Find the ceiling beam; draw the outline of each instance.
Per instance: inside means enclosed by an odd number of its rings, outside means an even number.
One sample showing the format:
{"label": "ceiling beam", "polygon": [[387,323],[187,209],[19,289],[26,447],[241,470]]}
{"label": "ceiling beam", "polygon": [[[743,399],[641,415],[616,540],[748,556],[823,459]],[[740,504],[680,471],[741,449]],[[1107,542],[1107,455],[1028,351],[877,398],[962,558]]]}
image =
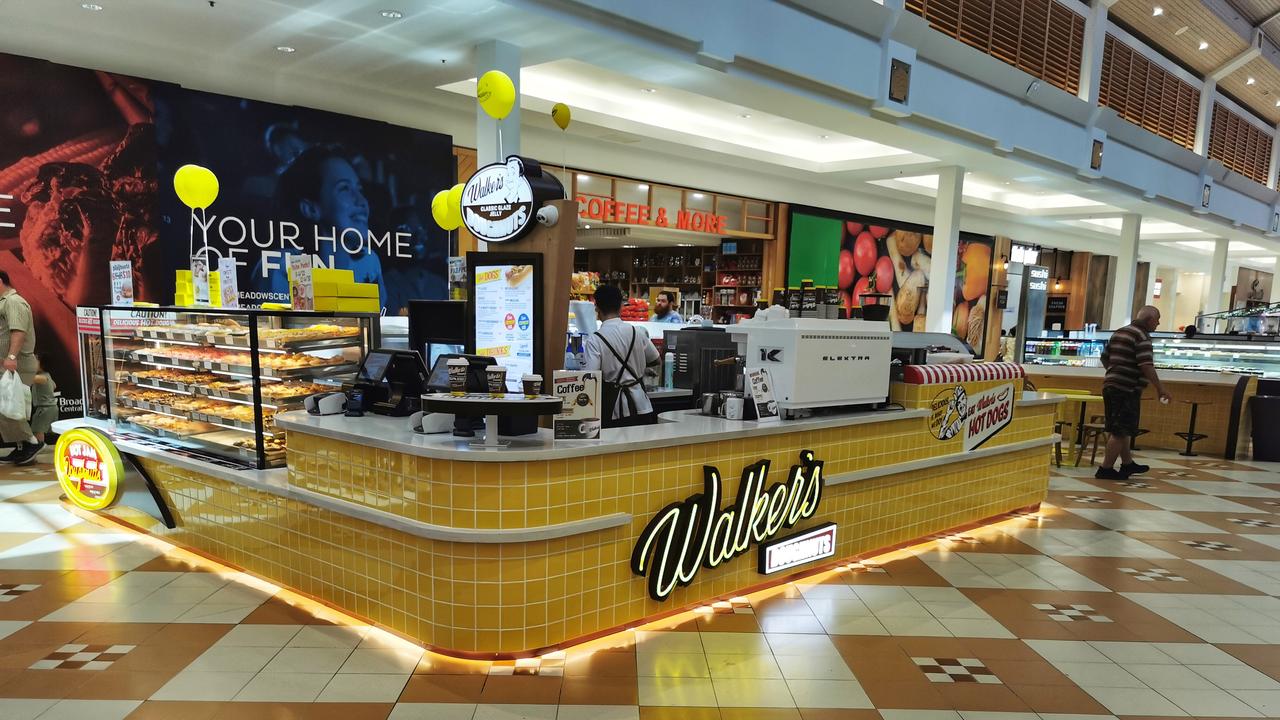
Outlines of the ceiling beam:
{"label": "ceiling beam", "polygon": [[[1249,62],[1261,55],[1261,42],[1256,38],[1248,48],[1208,73],[1208,77],[1215,82],[1219,82]],[[1261,30],[1254,30],[1254,34],[1260,34]]]}

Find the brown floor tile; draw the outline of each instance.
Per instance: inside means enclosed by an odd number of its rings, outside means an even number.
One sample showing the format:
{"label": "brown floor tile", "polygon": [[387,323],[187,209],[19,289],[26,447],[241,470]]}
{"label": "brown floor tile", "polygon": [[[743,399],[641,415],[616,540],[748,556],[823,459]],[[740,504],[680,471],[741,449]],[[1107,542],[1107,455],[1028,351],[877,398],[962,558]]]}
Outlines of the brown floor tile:
{"label": "brown floor tile", "polygon": [[469,703],[479,703],[487,676],[483,675],[415,675],[411,676],[400,696],[399,702]]}
{"label": "brown floor tile", "polygon": [[[1047,501],[1061,508],[1088,509],[1111,509],[1156,510],[1161,508],[1121,494],[1118,491],[1127,489],[1117,485],[1098,491],[1049,491]],[[1072,498],[1082,498],[1090,496],[1100,498],[1110,501],[1106,503],[1091,502],[1086,500]]]}
{"label": "brown floor tile", "polygon": [[1047,507],[1042,507],[1039,513],[1041,520],[1010,520],[1020,527],[1039,527],[1047,529],[1082,529],[1103,530],[1107,528],[1088,520],[1081,516],[1059,508]]}
{"label": "brown floor tile", "polygon": [[812,709],[800,708],[799,712],[802,720],[881,720],[881,715],[877,710],[855,709]]}
{"label": "brown floor tile", "polygon": [[26,670],[30,665],[56,651],[63,643],[14,644],[5,642],[0,648],[0,670]]}
{"label": "brown floor tile", "polygon": [[229,632],[235,626],[223,624],[176,623],[167,625],[151,636],[142,644],[147,645],[193,645],[207,647],[211,646]]}
{"label": "brown floor tile", "polygon": [[864,686],[885,682],[898,682],[916,679],[914,674],[918,672],[908,656],[891,637],[867,636],[831,636],[831,640],[844,660]]}
{"label": "brown floor tile", "polygon": [[645,631],[668,631],[699,632],[699,627],[697,620],[697,616],[690,613],[683,613],[672,617],[658,620],[645,625],[640,628]]}
{"label": "brown floor tile", "polygon": [[45,536],[41,533],[0,532],[0,551],[7,550],[37,539]]}
{"label": "brown floor tile", "polygon": [[757,633],[761,631],[756,616],[752,614],[713,614],[699,614],[697,621],[698,627],[701,632],[734,632]]}
{"label": "brown floor tile", "polygon": [[160,555],[135,569],[141,571],[193,572],[211,572],[210,566],[206,563],[197,561],[189,561],[181,558],[168,555]]}
{"label": "brown floor tile", "polygon": [[643,706],[639,708],[639,720],[722,720],[720,708],[710,707],[653,707]]}
{"label": "brown floor tile", "polygon": [[969,652],[969,656],[975,657],[985,660],[1014,660],[1035,662],[1044,659],[1021,640],[985,638],[968,638],[963,641]]}
{"label": "brown floor tile", "polygon": [[[1120,481],[1115,481],[1096,479],[1089,479],[1090,482],[1099,486],[1105,491],[1121,493],[1131,493],[1140,497],[1143,493],[1193,494],[1196,492],[1149,475],[1133,476],[1131,480],[1149,485],[1150,487],[1137,488],[1125,485]],[[1213,478],[1198,478],[1202,479],[1215,479]]]}
{"label": "brown floor tile", "polygon": [[317,616],[302,608],[297,607],[277,598],[271,598],[258,607],[243,620],[241,624],[313,624],[332,625],[333,623]]}
{"label": "brown floor tile", "polygon": [[1217,647],[1255,668],[1269,667],[1280,667],[1280,645],[1232,644],[1218,644]]}
{"label": "brown floor tile", "polygon": [[4,684],[0,686],[0,697],[60,699],[67,698],[83,684],[92,678],[92,672],[77,670],[23,670],[12,673]]}
{"label": "brown floor tile", "polygon": [[[1160,616],[1116,593],[976,589],[962,591],[983,609],[1020,638],[1028,639],[1175,642],[1197,642],[1198,638]],[[1087,620],[1055,621],[1047,613],[1034,607],[1035,604],[1086,605],[1093,608],[1095,613],[1114,620],[1110,623]],[[1104,559],[1124,564],[1130,560]]]}
{"label": "brown floor tile", "polygon": [[33,622],[0,641],[0,656],[4,653],[7,646],[14,645],[55,644],[59,645],[70,643],[76,638],[93,629],[98,623],[62,622]]}
{"label": "brown floor tile", "polygon": [[1035,661],[1023,659],[1009,660],[983,659],[986,666],[1007,685],[1061,685],[1074,686],[1073,682],[1049,663],[1044,661]]}
{"label": "brown floor tile", "polygon": [[121,644],[142,645],[167,626],[163,623],[102,623],[74,639],[76,643],[89,644]]}
{"label": "brown floor tile", "polygon": [[139,646],[114,663],[108,672],[120,671],[174,674],[191,663],[213,644],[208,645],[186,644],[148,644]]}
{"label": "brown floor tile", "polygon": [[127,720],[210,720],[226,705],[231,703],[211,702],[146,701],[127,716]]}
{"label": "brown floor tile", "polygon": [[634,678],[637,674],[637,666],[635,657],[632,653],[609,652],[575,653],[571,651],[566,658],[565,667],[565,677],[618,678]]}
{"label": "brown floor tile", "polygon": [[[1108,558],[1062,556],[1055,558],[1061,563],[1116,592],[1199,594],[1257,595],[1264,593],[1206,569],[1187,560],[1174,559]],[[1124,572],[1119,568],[1129,568],[1140,571],[1162,568],[1186,579],[1188,582],[1158,581],[1141,581],[1133,574]]]}
{"label": "brown floor tile", "polygon": [[1205,457],[1195,458],[1181,458],[1167,457],[1167,461],[1173,464],[1182,465],[1186,467],[1210,472],[1215,469],[1262,472],[1251,466],[1218,458]]}
{"label": "brown floor tile", "polygon": [[106,671],[79,671],[93,676],[88,681],[82,684],[67,697],[78,699],[123,700],[145,700],[157,691],[181,669],[177,666],[169,671],[154,672],[138,671],[140,672],[116,670],[114,665]]}
{"label": "brown floor tile", "polygon": [[564,677],[558,703],[566,705],[638,705],[638,690],[636,677],[593,677]]}
{"label": "brown floor tile", "polygon": [[489,676],[484,685],[479,702],[485,704],[558,704],[564,678],[549,676]]}
{"label": "brown floor tile", "polygon": [[722,720],[803,720],[799,710],[788,708],[721,708],[720,711]]}
{"label": "brown floor tile", "polygon": [[[1127,531],[1121,533],[1144,542],[1183,559],[1238,560],[1280,560],[1280,549],[1252,541],[1239,536],[1229,537],[1208,533],[1160,533]],[[1191,541],[1216,541],[1235,547],[1239,551],[1228,551],[1201,549],[1185,544],[1182,540]],[[1232,498],[1238,502],[1248,498]]]}
{"label": "brown floor tile", "polygon": [[1111,713],[1084,691],[1074,686],[1050,685],[1010,685],[1009,687],[1030,710],[1037,713],[1056,714],[1084,714],[1107,715]]}
{"label": "brown floor tile", "polygon": [[933,683],[935,689],[951,709],[999,712],[1026,712],[1031,708],[1008,687],[1002,685],[970,683]]}
{"label": "brown floor tile", "polygon": [[426,652],[413,672],[423,674],[446,675],[487,675],[491,663],[483,661],[461,659],[432,652]]}
{"label": "brown floor tile", "polygon": [[931,683],[920,673],[920,681],[906,681],[863,683],[863,688],[874,705],[880,708],[909,709],[927,709],[946,710],[951,709],[951,704],[935,689],[939,684]]}
{"label": "brown floor tile", "polygon": [[916,556],[907,556],[893,559],[880,565],[883,572],[857,571],[844,571],[839,575],[848,585],[894,585],[942,587],[950,585],[931,568]]}
{"label": "brown floor tile", "polygon": [[[1223,530],[1233,534],[1266,535],[1280,535],[1280,528],[1252,527],[1231,522],[1231,518],[1242,519],[1254,519],[1267,521],[1280,526],[1280,518],[1272,514],[1263,515],[1255,512],[1247,513],[1195,512],[1185,511],[1180,513],[1185,516]],[[1231,543],[1231,538],[1214,538]]]}

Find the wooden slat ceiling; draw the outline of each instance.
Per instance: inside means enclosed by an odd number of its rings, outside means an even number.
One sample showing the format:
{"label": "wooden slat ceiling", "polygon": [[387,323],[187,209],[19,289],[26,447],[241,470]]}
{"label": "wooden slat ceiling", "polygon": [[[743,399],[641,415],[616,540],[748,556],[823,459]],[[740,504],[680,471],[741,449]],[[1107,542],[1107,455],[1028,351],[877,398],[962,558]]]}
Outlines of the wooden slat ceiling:
{"label": "wooden slat ceiling", "polygon": [[[1201,76],[1226,63],[1247,48],[1247,43],[1198,0],[1119,0],[1109,11],[1113,19],[1171,57]],[[1165,10],[1161,16],[1152,16],[1152,9],[1157,4]],[[1201,41],[1209,42],[1209,47],[1201,52],[1198,47]]]}
{"label": "wooden slat ceiling", "polygon": [[[1280,68],[1265,58],[1260,57],[1253,60],[1219,83],[1219,88],[1233,99],[1251,109],[1262,119],[1272,124],[1280,124],[1280,107],[1276,107],[1276,101],[1280,100]],[[1247,85],[1247,77],[1255,77],[1255,84]]]}

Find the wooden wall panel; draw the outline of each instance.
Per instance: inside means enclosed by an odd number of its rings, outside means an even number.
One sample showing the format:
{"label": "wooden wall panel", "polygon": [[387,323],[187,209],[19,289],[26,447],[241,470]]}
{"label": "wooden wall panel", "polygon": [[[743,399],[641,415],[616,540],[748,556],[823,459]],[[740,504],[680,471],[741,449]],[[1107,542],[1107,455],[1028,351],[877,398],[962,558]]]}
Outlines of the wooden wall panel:
{"label": "wooden wall panel", "polygon": [[1099,103],[1115,110],[1120,117],[1149,131],[1189,149],[1194,145],[1200,91],[1162,68],[1108,33],[1106,37],[1100,86]]}
{"label": "wooden wall panel", "polygon": [[1215,102],[1207,156],[1221,162],[1228,168],[1261,184],[1267,184],[1272,145],[1271,136],[1248,120],[1219,103]]}

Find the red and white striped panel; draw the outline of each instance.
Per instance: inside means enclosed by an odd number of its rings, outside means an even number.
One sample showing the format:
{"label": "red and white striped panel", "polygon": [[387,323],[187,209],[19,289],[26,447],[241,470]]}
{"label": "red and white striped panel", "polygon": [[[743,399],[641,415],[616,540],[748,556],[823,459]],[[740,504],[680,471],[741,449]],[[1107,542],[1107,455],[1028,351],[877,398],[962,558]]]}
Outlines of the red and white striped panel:
{"label": "red and white striped panel", "polygon": [[904,382],[910,384],[931,384],[1010,379],[1019,379],[1025,376],[1021,364],[1006,362],[996,363],[973,363],[918,365],[911,365],[904,368]]}

